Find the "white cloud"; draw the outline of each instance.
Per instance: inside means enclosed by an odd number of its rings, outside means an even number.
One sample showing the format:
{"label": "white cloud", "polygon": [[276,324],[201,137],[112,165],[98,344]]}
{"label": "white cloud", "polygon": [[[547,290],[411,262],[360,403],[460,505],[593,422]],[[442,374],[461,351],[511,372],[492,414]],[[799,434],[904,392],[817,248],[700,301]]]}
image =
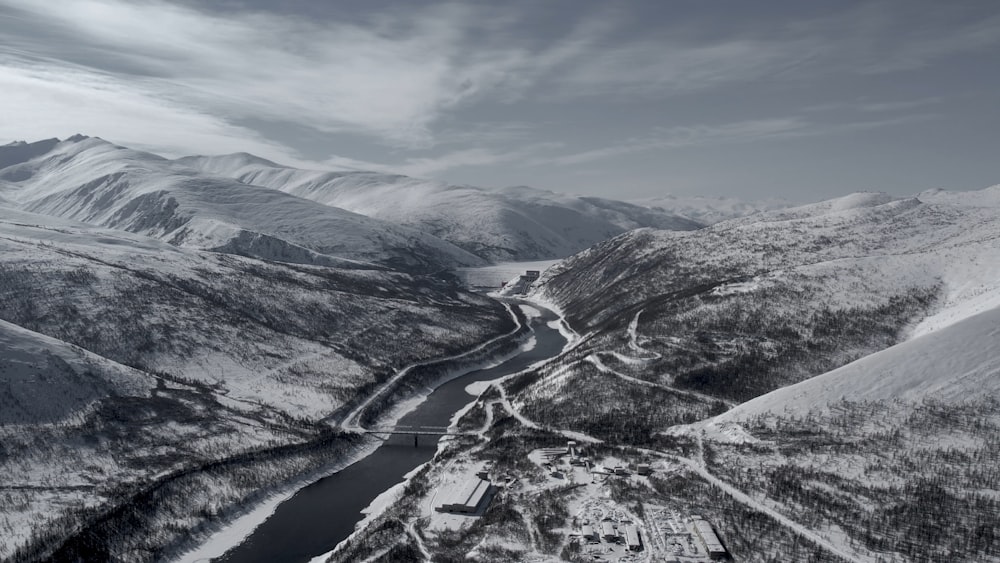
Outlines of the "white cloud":
{"label": "white cloud", "polygon": [[427,176],[460,167],[491,165],[529,160],[540,152],[561,146],[559,143],[537,143],[509,151],[497,151],[481,148],[470,148],[446,153],[440,156],[424,158],[409,158],[402,164],[392,168],[401,173],[414,176]]}
{"label": "white cloud", "polygon": [[[483,53],[473,59],[463,56],[463,36],[474,14],[460,6],[440,6],[401,15],[389,34],[377,26],[335,21],[313,22],[290,16],[242,12],[219,15],[158,1],[133,3],[116,0],[81,0],[62,2],[59,9],[32,1],[3,0],[46,27],[55,37],[21,34],[13,43],[22,50],[41,51],[51,57],[71,58],[87,55],[87,63],[98,68],[141,68],[153,96],[182,101],[231,119],[253,117],[295,122],[326,132],[348,131],[369,133],[406,146],[427,144],[430,135],[427,129],[443,110],[503,79],[504,70],[522,55],[515,53]],[[73,43],[83,47],[79,56],[70,51]]]}
{"label": "white cloud", "polygon": [[534,143],[513,150],[501,151],[478,147],[447,152],[434,157],[412,157],[396,163],[384,163],[361,160],[337,156],[326,160],[323,164],[329,167],[376,171],[401,174],[418,177],[432,177],[437,174],[457,168],[492,165],[505,163],[528,162],[535,158],[539,152],[561,147],[562,143]]}
{"label": "white cloud", "polygon": [[663,128],[655,128],[652,134],[643,138],[628,139],[614,145],[560,156],[534,158],[528,162],[533,165],[553,165],[571,166],[633,153],[701,146],[713,146],[736,143],[765,141],[845,133],[886,127],[930,119],[936,116],[927,114],[903,116],[889,119],[847,122],[843,123],[822,123],[812,122],[799,117],[789,117],[743,121],[719,124],[704,124]]}
{"label": "white cloud", "polygon": [[[146,147],[168,155],[178,155],[196,152],[217,154],[244,150],[293,164],[309,164],[297,158],[293,151],[261,138],[252,131],[234,126],[201,111],[161,99],[133,83],[125,83],[112,76],[37,60],[27,67],[0,56],[0,107],[9,108],[0,122],[0,138],[8,140],[35,140],[46,137],[65,137],[77,133],[101,137],[138,148]],[[31,132],[32,137],[25,139],[25,132]]]}
{"label": "white cloud", "polygon": [[[733,120],[730,124],[663,129],[607,147],[554,157],[531,155],[521,144],[545,154],[555,147],[538,143],[545,131],[520,123],[515,126],[476,126],[480,116],[502,121],[511,102],[532,106],[531,116],[546,115],[539,104],[573,104],[585,98],[599,108],[606,98],[652,97],[664,100],[676,95],[712,91],[739,109],[737,85],[759,80],[855,75],[919,68],[951,55],[986,49],[1000,41],[1000,17],[950,21],[942,28],[927,24],[939,14],[913,9],[903,15],[892,2],[871,2],[811,21],[760,23],[723,36],[683,20],[643,26],[614,15],[614,9],[567,14],[566,30],[549,36],[521,31],[532,13],[486,4],[397,4],[391,10],[348,18],[306,19],[302,16],[237,10],[214,12],[194,3],[177,4],[161,0],[63,0],[56,4],[25,0],[0,0],[0,102],[7,111],[0,125],[0,137],[17,138],[84,133],[173,153],[246,151],[289,164],[301,163],[294,149],[266,140],[261,133],[235,123],[282,123],[330,134],[361,134],[401,149],[438,149],[436,156],[401,158],[394,170],[425,176],[460,167],[513,163],[569,165],[649,150],[834,132],[851,126],[824,126],[798,118]],[[918,101],[858,104],[861,111],[901,111],[925,104]],[[382,169],[392,166],[335,156],[326,164]],[[459,110],[480,102],[502,107],[459,117]]]}

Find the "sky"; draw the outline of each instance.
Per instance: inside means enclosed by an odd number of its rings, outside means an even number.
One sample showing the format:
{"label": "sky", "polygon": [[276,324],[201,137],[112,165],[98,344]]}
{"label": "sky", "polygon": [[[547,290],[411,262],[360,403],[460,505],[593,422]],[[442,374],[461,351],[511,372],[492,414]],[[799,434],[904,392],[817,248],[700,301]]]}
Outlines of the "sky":
{"label": "sky", "polygon": [[248,152],[285,164],[309,168],[378,170],[477,186],[525,185],[562,192],[625,199],[697,195],[814,201],[857,191],[883,191],[904,197],[928,189],[977,189],[1000,183],[1000,4],[994,0],[808,0],[646,0],[611,2],[578,0],[433,2],[372,0],[312,1],[0,0],[0,143],[84,134],[168,156]]}

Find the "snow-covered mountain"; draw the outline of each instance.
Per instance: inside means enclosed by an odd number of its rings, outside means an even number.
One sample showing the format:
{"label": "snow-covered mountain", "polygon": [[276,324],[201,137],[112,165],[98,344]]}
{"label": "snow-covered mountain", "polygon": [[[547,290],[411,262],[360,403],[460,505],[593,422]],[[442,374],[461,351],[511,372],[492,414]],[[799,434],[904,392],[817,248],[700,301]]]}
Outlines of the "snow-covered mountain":
{"label": "snow-covered mountain", "polygon": [[901,401],[916,404],[929,400],[947,403],[960,403],[991,395],[1000,396],[1000,351],[996,348],[1000,340],[1000,305],[862,358],[842,367],[793,385],[781,388],[742,404],[714,419],[714,423],[736,422],[769,413],[791,416],[820,412],[842,401]]}
{"label": "snow-covered mountain", "polygon": [[[641,230],[627,233],[558,263],[537,281],[535,297],[559,307],[582,339],[555,361],[504,384],[510,406],[532,426],[614,445],[638,446],[666,462],[665,472],[628,494],[610,488],[621,504],[643,501],[685,506],[711,518],[739,561],[797,560],[887,562],[1000,560],[995,534],[1000,488],[1000,287],[1000,185],[974,192],[927,192],[906,199],[867,193],[730,220],[690,233]],[[751,530],[757,517],[789,537],[763,540]],[[803,539],[816,549],[808,556],[789,556]],[[747,508],[756,518],[734,517]]]}
{"label": "snow-covered mountain", "polygon": [[149,502],[143,518],[156,518],[157,511],[169,512],[170,526],[150,522],[134,532],[120,532],[130,545],[143,544],[143,560],[163,559],[158,549],[187,535],[169,531],[176,525],[195,527],[209,514],[236,506],[265,489],[330,464],[357,440],[337,433],[319,420],[346,411],[406,364],[461,352],[510,331],[514,323],[501,303],[461,291],[445,280],[383,269],[338,268],[265,261],[168,244],[160,239],[0,206],[0,474],[4,475],[0,504],[0,559],[47,560],[52,548],[108,512]]}
{"label": "snow-covered mountain", "polygon": [[0,196],[24,210],[67,218],[155,237],[175,245],[214,250],[287,262],[333,265],[384,266],[413,270],[433,271],[445,268],[483,264],[484,260],[426,233],[262,187],[254,186],[217,176],[210,177],[157,156],[120,147],[97,138],[77,136],[61,142],[54,140],[0,146]]}
{"label": "snow-covered mountain", "polygon": [[409,226],[439,237],[491,261],[519,261],[558,258],[572,254],[625,231],[642,227],[677,230],[691,230],[702,226],[698,222],[674,213],[613,200],[565,195],[526,187],[495,189],[451,185],[404,176],[369,172],[319,172],[286,167],[246,154],[180,158],[177,163],[208,174],[233,178],[245,183],[272,188],[297,196],[371,217]]}
{"label": "snow-covered mountain", "polygon": [[663,196],[633,200],[630,203],[687,217],[704,224],[712,224],[726,220],[794,206],[792,202],[781,199],[773,199],[746,201],[731,197],[683,196],[669,194]]}
{"label": "snow-covered mountain", "polygon": [[[648,430],[704,418],[729,406],[829,371],[914,337],[1000,306],[1000,215],[995,199],[1000,186],[982,191],[896,199],[882,194],[854,194],[834,200],[731,220],[692,233],[639,229],[598,245],[550,268],[536,284],[536,296],[560,308],[576,331],[587,336],[554,370],[557,386],[544,377],[527,392],[541,416],[577,416],[621,407],[613,397],[602,396],[598,386],[610,372],[653,385],[641,392],[662,403],[671,402],[672,409],[648,408],[663,415],[648,420]],[[578,392],[597,402],[581,408],[566,397]]]}
{"label": "snow-covered mountain", "polygon": [[79,414],[96,402],[113,395],[146,396],[153,387],[153,379],[139,371],[90,353],[83,349],[4,321],[0,321],[0,354],[4,358],[0,368],[0,425],[25,425],[60,422],[75,414]]}

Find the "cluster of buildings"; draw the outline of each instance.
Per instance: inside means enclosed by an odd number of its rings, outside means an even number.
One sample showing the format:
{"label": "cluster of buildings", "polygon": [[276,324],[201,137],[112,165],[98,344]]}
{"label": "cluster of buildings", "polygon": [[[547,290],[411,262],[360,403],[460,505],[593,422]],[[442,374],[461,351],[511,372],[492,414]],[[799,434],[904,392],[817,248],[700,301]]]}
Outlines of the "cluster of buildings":
{"label": "cluster of buildings", "polygon": [[[515,281],[509,284],[511,288],[509,292],[513,294],[523,294],[527,293],[533,283],[539,279],[541,271],[537,270],[527,270],[524,274],[520,275]],[[504,282],[501,287],[508,288],[508,282]]]}
{"label": "cluster of buildings", "polygon": [[638,526],[629,522],[617,526],[611,519],[605,519],[600,524],[600,532],[594,526],[589,524],[582,526],[581,533],[582,538],[589,543],[600,543],[602,539],[608,543],[624,543],[629,551],[640,551],[642,548],[642,542]]}

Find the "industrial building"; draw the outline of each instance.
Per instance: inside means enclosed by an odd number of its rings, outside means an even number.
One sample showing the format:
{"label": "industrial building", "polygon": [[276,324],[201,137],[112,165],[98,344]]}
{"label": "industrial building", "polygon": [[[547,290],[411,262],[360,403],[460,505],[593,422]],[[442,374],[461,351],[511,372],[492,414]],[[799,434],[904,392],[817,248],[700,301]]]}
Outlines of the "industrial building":
{"label": "industrial building", "polygon": [[490,481],[476,477],[469,480],[459,487],[448,489],[436,510],[442,512],[466,514],[475,513],[488,504],[488,494],[491,489]]}
{"label": "industrial building", "polygon": [[625,528],[625,536],[627,548],[630,551],[640,551],[642,547],[638,526],[629,523]]}
{"label": "industrial building", "polygon": [[718,560],[727,558],[727,552],[721,543],[710,524],[699,517],[693,517],[692,521],[694,525],[696,533],[704,545],[711,559]]}
{"label": "industrial building", "polygon": [[582,536],[584,540],[590,543],[599,543],[600,539],[592,525],[584,525],[582,528]]}
{"label": "industrial building", "polygon": [[606,520],[601,523],[602,536],[604,540],[609,542],[613,542],[618,540],[618,535],[612,522]]}

